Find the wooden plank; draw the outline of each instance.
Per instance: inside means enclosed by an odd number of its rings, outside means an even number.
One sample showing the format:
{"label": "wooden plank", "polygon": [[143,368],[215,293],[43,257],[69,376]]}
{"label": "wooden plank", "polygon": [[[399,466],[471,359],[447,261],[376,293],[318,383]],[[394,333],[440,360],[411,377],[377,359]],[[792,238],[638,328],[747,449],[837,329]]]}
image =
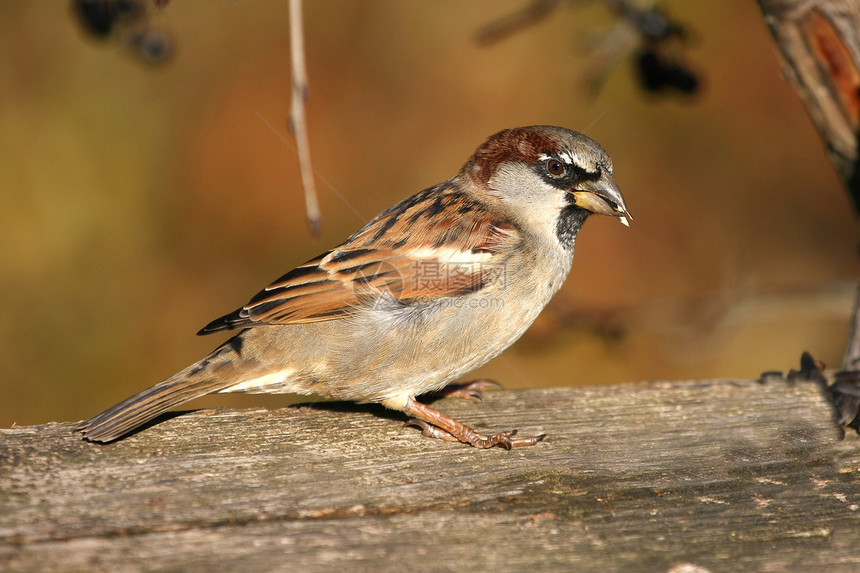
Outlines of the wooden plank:
{"label": "wooden plank", "polygon": [[858,571],[860,559],[853,547],[860,541],[860,449],[857,435],[838,442],[830,408],[815,385],[734,381],[703,381],[489,393],[482,404],[449,399],[435,403],[442,410],[484,431],[518,427],[524,433],[547,432],[548,440],[530,449],[484,451],[424,438],[397,415],[373,406],[316,404],[274,410],[200,411],[170,419],[114,444],[98,445],[84,442],[64,423],[0,430],[0,569],[5,571],[100,570],[346,570],[533,570],[664,571],[687,562],[714,571]]}

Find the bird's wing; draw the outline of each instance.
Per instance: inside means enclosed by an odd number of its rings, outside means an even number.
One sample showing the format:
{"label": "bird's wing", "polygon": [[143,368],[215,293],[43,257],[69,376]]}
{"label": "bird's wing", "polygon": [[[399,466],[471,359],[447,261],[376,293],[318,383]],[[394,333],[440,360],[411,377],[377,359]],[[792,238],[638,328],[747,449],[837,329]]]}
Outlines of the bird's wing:
{"label": "bird's wing", "polygon": [[226,329],[245,328],[263,325],[282,325],[321,321],[347,316],[385,296],[399,304],[412,305],[447,297],[479,291],[493,281],[504,279],[503,254],[519,242],[519,234],[513,227],[447,184],[442,184],[411,197],[381,214],[338,247],[292,270],[255,295],[245,306],[208,324],[197,334],[205,334]]}

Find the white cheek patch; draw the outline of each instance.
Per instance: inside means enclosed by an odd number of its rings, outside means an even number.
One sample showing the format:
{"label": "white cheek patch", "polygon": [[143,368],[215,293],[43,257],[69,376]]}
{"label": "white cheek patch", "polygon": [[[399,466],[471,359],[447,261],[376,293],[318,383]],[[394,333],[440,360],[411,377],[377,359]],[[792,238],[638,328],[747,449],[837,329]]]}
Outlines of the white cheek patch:
{"label": "white cheek patch", "polygon": [[516,208],[516,219],[534,232],[546,235],[554,241],[554,230],[559,212],[568,205],[568,193],[546,182],[542,178],[536,177],[531,168],[520,164],[503,165],[489,182],[491,189],[503,189],[504,192],[495,191],[495,195]]}

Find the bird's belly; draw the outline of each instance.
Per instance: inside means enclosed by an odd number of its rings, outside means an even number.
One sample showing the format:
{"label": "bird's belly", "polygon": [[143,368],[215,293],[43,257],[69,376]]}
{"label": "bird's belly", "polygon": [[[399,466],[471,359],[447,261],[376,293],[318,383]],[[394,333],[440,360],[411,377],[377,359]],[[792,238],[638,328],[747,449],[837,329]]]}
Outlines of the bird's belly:
{"label": "bird's belly", "polygon": [[528,288],[519,293],[505,291],[494,293],[477,292],[472,295],[441,299],[416,305],[365,309],[348,318],[321,322],[277,327],[259,327],[247,331],[246,343],[256,345],[254,356],[266,355],[265,370],[257,369],[255,375],[224,390],[228,392],[314,394],[342,400],[376,402],[395,397],[411,397],[439,389],[492,359],[518,339],[531,324],[556,290],[552,285],[543,288]]}
{"label": "bird's belly", "polygon": [[[439,389],[492,359],[516,341],[531,324],[552,295],[530,292],[527,301],[506,296],[479,293],[450,299],[443,299],[397,311],[383,310],[381,316],[368,315],[355,317],[355,326],[345,338],[346,342],[327,356],[329,371],[323,378],[331,381],[336,396],[359,401],[378,401],[398,396],[414,396]],[[516,304],[505,302],[514,299]]]}

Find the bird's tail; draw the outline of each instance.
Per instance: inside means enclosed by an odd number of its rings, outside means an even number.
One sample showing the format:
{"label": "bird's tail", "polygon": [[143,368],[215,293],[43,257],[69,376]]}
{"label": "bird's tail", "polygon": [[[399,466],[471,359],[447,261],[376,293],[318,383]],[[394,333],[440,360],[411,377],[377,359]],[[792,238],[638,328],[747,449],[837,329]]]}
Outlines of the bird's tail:
{"label": "bird's tail", "polygon": [[235,383],[230,374],[235,370],[235,366],[229,356],[224,356],[234,351],[226,344],[217,349],[209,356],[161,382],[132,396],[79,425],[76,429],[88,440],[98,442],[109,442],[119,438],[158,416],[171,408],[201,396],[224,389]]}

